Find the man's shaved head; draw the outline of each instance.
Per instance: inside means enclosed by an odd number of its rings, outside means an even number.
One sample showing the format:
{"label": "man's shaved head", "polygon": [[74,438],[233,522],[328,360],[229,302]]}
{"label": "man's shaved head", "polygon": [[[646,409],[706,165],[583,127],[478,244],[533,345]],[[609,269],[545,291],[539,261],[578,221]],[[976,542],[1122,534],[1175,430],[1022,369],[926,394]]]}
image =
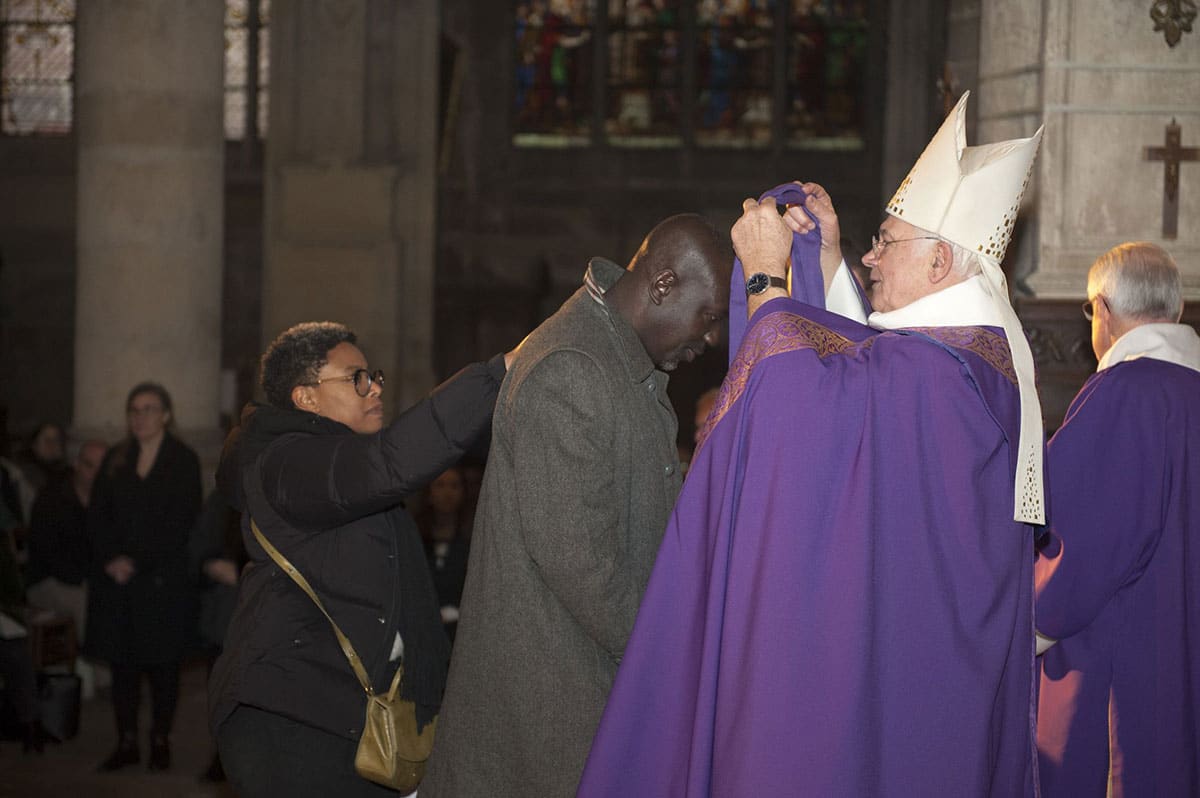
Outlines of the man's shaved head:
{"label": "man's shaved head", "polygon": [[704,217],[697,214],[679,214],[668,218],[659,223],[647,234],[629,266],[631,272],[653,273],[665,268],[672,268],[681,276],[690,275],[698,271],[701,277],[707,276],[728,278],[732,262],[731,246],[716,228]]}
{"label": "man's shaved head", "polygon": [[722,322],[728,311],[728,290],[733,258],[732,247],[710,222],[697,214],[679,214],[660,222],[647,235],[628,266],[629,274],[613,288],[613,300],[632,325],[655,364],[667,372],[675,369],[681,361],[690,361],[719,342]]}

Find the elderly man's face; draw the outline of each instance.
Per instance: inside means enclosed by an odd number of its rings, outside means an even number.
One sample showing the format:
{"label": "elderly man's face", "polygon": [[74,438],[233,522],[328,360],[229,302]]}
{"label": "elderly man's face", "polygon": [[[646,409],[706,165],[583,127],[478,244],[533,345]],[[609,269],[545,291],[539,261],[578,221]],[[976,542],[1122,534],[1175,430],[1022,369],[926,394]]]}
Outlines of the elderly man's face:
{"label": "elderly man's face", "polygon": [[869,268],[869,290],[874,310],[880,312],[894,311],[943,288],[930,279],[937,243],[928,232],[889,215],[881,225],[877,234],[880,244],[863,256],[862,263]]}

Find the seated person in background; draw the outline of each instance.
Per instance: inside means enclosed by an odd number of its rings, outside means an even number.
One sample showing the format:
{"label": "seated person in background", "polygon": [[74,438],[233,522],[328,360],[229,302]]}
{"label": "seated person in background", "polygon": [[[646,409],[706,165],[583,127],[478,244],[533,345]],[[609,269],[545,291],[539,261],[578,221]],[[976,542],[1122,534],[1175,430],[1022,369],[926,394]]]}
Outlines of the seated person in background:
{"label": "seated person in background", "polygon": [[42,747],[42,736],[38,716],[35,669],[31,659],[27,628],[28,616],[22,583],[10,534],[0,529],[0,684],[4,685],[0,697],[2,707],[7,693],[7,703],[13,707],[23,740],[25,752],[35,749],[40,752]]}
{"label": "seated person in background", "polygon": [[87,534],[87,512],[93,483],[107,450],[106,443],[90,439],[81,446],[69,474],[46,485],[35,500],[30,518],[28,577],[28,597],[31,604],[69,616],[74,620],[78,641],[82,644],[84,639],[86,610],[86,581],[91,565],[90,543]]}
{"label": "seated person in background", "polygon": [[35,492],[40,491],[50,483],[66,475],[68,467],[65,457],[66,436],[62,427],[56,423],[45,422],[38,425],[32,434],[26,447],[17,453],[15,460]]}
{"label": "seated person in background", "polygon": [[[226,633],[235,608],[240,571],[248,560],[241,535],[240,513],[230,507],[220,490],[213,490],[206,499],[189,539],[189,562],[200,583],[200,610],[198,622],[198,631],[209,674],[222,649]],[[225,774],[214,742],[214,753],[208,767],[201,775],[201,781],[224,782]]]}
{"label": "seated person in background", "polygon": [[459,615],[459,607],[465,582],[470,540],[470,527],[466,525],[471,516],[466,501],[466,490],[462,470],[455,466],[443,472],[424,491],[424,503],[416,519],[424,544],[427,559],[437,595],[442,619],[448,637],[453,642]]}

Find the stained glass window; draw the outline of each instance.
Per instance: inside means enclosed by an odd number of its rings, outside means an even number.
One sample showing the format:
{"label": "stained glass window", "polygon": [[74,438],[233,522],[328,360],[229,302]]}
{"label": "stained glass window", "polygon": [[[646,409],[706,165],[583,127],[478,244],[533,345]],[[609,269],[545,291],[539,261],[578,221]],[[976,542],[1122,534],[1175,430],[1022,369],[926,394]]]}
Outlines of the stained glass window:
{"label": "stained glass window", "polygon": [[562,146],[589,142],[592,117],[592,90],[595,0],[531,0],[517,3],[514,28],[516,52],[515,119],[515,143],[547,146]]}
{"label": "stained glass window", "polygon": [[609,0],[607,37],[608,52],[605,131],[611,143],[644,146],[680,144],[682,103],[683,39],[680,17],[680,0]]}
{"label": "stained glass window", "polygon": [[789,105],[787,112],[788,143],[793,146],[855,149],[862,146],[862,106],[867,34],[865,2],[847,2],[843,0],[792,0],[788,32],[788,87]]}
{"label": "stained glass window", "polygon": [[699,97],[696,113],[696,139],[698,143],[734,146],[766,146],[770,144],[772,121],[772,85],[774,42],[774,0],[701,0],[697,13]]}
{"label": "stained glass window", "polygon": [[604,0],[600,17],[593,16],[596,0],[515,0],[515,144],[527,146],[565,146],[599,144],[638,147],[688,146],[750,148],[863,149],[864,76],[867,64],[868,0]]}
{"label": "stained glass window", "polygon": [[5,134],[65,134],[71,130],[73,115],[73,69],[75,0],[0,0],[0,28],[3,50],[0,65],[0,129]]}
{"label": "stained glass window", "polygon": [[[267,125],[269,58],[269,20],[270,0],[226,0],[225,29],[225,135],[227,140],[242,140],[246,137],[248,112],[252,114],[257,126],[253,132],[255,138],[265,138]],[[251,68],[251,59],[256,61],[256,69]],[[257,8],[257,19],[252,13]]]}

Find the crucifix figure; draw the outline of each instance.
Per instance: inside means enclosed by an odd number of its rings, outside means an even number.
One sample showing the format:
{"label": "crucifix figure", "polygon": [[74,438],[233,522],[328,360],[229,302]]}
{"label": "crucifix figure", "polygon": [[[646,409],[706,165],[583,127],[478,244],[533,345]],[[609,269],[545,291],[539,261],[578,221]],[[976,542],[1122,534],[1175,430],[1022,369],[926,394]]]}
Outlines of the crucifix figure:
{"label": "crucifix figure", "polygon": [[1200,147],[1181,147],[1181,127],[1174,118],[1166,127],[1165,147],[1145,146],[1145,160],[1164,161],[1164,189],[1162,234],[1164,239],[1177,239],[1178,208],[1180,164],[1184,162],[1200,160]]}

